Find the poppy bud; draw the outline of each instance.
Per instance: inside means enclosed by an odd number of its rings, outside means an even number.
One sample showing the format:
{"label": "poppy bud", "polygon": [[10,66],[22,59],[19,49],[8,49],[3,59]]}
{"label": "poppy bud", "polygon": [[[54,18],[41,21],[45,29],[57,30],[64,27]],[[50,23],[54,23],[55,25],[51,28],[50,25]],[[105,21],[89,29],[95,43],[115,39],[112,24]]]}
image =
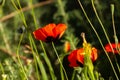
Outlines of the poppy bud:
{"label": "poppy bud", "polygon": [[67,40],[64,45],[64,51],[66,52],[70,51],[70,44]]}

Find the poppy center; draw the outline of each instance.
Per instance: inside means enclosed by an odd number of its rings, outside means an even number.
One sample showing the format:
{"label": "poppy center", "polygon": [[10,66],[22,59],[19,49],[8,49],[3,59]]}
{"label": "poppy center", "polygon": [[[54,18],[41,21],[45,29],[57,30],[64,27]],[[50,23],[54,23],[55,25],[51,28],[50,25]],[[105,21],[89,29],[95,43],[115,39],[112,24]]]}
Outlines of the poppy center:
{"label": "poppy center", "polygon": [[46,42],[50,42],[55,40],[56,39],[51,36],[49,36],[46,38]]}

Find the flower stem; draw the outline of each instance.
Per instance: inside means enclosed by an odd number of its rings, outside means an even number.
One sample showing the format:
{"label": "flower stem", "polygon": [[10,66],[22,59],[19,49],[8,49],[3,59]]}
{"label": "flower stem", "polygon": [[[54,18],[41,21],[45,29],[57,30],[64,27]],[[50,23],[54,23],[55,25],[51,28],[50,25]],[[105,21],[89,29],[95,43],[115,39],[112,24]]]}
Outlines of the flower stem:
{"label": "flower stem", "polygon": [[[110,63],[114,73],[117,79],[118,79],[118,77],[116,73],[115,69],[111,60],[105,49],[103,44],[100,38],[100,37],[95,29],[88,16],[87,15],[86,11],[84,9],[80,0],[78,0],[78,2],[85,16],[89,23],[96,35],[105,53]],[[94,7],[94,6],[93,5],[93,7]]]}
{"label": "flower stem", "polygon": [[87,70],[86,75],[85,73],[85,77],[88,73],[88,77],[89,76],[91,80],[95,80],[95,77],[93,71],[94,67],[92,63],[91,58],[90,58],[92,50],[91,45],[92,44],[87,43],[87,42],[85,38],[85,33],[81,33],[81,35],[83,39],[83,46],[85,54],[84,59],[84,68],[88,69]]}
{"label": "flower stem", "polygon": [[44,56],[45,54],[44,58],[49,68],[49,69],[51,76],[52,80],[55,80],[56,76],[55,78],[54,71],[51,64],[46,52],[43,44],[41,40],[40,42],[41,46],[44,52]]}
{"label": "flower stem", "polygon": [[62,68],[65,74],[66,80],[68,80],[68,78],[64,67],[63,66],[58,54],[58,53],[53,42],[52,41],[52,45],[56,55],[59,61],[60,65]]}
{"label": "flower stem", "polygon": [[[102,28],[108,42],[109,43],[112,50],[114,52],[112,45],[111,46],[110,41],[108,37],[103,24],[99,16],[98,15],[97,11],[94,4],[94,0],[91,0],[93,9],[98,20]],[[107,53],[106,56],[107,56],[112,68],[117,80],[119,80],[119,79],[116,72],[111,60],[110,59]]]}

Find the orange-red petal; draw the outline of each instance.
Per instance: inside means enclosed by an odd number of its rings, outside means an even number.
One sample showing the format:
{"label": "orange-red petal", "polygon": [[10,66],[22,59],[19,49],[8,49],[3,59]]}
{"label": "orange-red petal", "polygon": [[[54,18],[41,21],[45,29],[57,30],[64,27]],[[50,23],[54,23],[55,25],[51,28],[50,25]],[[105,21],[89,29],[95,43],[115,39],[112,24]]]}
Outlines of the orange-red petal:
{"label": "orange-red petal", "polygon": [[58,37],[61,38],[61,37],[67,28],[68,27],[64,24],[58,24],[53,30],[55,38],[56,37],[60,36]]}
{"label": "orange-red petal", "polygon": [[44,34],[48,37],[48,36],[51,37],[49,36],[54,37],[53,29],[56,27],[56,24],[52,23],[47,25],[41,29]]}
{"label": "orange-red petal", "polygon": [[81,48],[79,50],[78,48],[77,54],[77,58],[78,62],[79,62],[83,64],[84,62],[84,53],[85,55],[84,50],[85,49]]}
{"label": "orange-red petal", "polygon": [[[85,56],[84,50],[85,49],[82,48],[72,51],[68,57],[68,61],[70,62],[69,66],[74,67],[76,67],[80,65],[76,62],[82,63],[80,64],[84,64],[84,54]],[[97,49],[93,47],[92,50],[90,58],[91,58],[92,62],[96,61],[97,57],[98,59]]]}
{"label": "orange-red petal", "polygon": [[96,61],[97,57],[98,59],[97,49],[94,47],[93,46],[91,56],[92,62]]}
{"label": "orange-red petal", "polygon": [[34,37],[38,40],[40,40],[45,41],[45,40],[47,36],[42,32],[41,28],[33,32]]}
{"label": "orange-red petal", "polygon": [[70,62],[69,66],[71,67],[75,67],[79,66],[77,63],[77,50],[74,50],[69,54],[68,59],[69,63]]}
{"label": "orange-red petal", "polygon": [[34,37],[38,40],[41,40],[46,42],[55,41],[56,39],[61,37],[66,29],[67,28],[65,24],[58,24],[56,27],[56,24],[52,23],[50,24],[49,24],[33,32]]}
{"label": "orange-red petal", "polygon": [[[119,52],[120,51],[116,49],[120,48],[120,44],[111,43],[112,48],[111,49],[110,44],[105,45],[105,50],[108,52],[113,52],[114,51],[115,54],[118,54]],[[112,50],[113,47],[113,51]]]}

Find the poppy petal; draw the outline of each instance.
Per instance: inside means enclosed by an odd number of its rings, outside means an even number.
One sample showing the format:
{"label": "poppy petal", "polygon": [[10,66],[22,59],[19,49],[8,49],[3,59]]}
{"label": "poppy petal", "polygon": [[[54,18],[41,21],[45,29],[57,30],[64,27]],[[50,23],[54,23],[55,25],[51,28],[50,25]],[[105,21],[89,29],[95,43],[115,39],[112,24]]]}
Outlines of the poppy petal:
{"label": "poppy petal", "polygon": [[72,51],[68,57],[68,61],[70,62],[69,66],[71,67],[75,67],[79,66],[77,63],[77,50],[73,50],[75,51]]}
{"label": "poppy petal", "polygon": [[98,57],[97,53],[97,49],[93,47],[92,50],[91,56],[92,62],[96,61],[96,60]]}
{"label": "poppy petal", "polygon": [[120,48],[120,44],[111,43],[112,48],[111,49],[110,44],[105,45],[105,50],[108,52],[113,52],[112,49],[113,48],[115,54],[118,54],[119,52],[119,50],[116,50]]}
{"label": "poppy petal", "polygon": [[112,48],[111,50],[110,45],[107,44],[105,47],[105,50],[108,52],[112,52]]}
{"label": "poppy petal", "polygon": [[54,37],[53,29],[56,27],[56,24],[52,23],[50,24],[49,24],[42,28],[42,32],[48,37]]}
{"label": "poppy petal", "polygon": [[57,38],[60,38],[63,34],[66,29],[67,28],[65,24],[58,24],[56,27],[56,24],[52,23],[50,24],[49,24],[33,32],[33,36],[34,35],[36,39],[41,40],[47,42],[49,42],[57,40]]}
{"label": "poppy petal", "polygon": [[81,48],[79,50],[78,48],[77,54],[77,58],[78,62],[79,62],[83,64],[84,62],[84,53],[85,55],[84,50],[85,49]]}
{"label": "poppy petal", "polygon": [[61,37],[64,33],[67,28],[68,27],[64,24],[58,24],[53,30],[55,38],[56,37],[60,36],[58,37],[61,38]]}
{"label": "poppy petal", "polygon": [[45,41],[46,37],[46,35],[42,32],[41,28],[33,32],[34,37],[38,40],[40,40]]}

